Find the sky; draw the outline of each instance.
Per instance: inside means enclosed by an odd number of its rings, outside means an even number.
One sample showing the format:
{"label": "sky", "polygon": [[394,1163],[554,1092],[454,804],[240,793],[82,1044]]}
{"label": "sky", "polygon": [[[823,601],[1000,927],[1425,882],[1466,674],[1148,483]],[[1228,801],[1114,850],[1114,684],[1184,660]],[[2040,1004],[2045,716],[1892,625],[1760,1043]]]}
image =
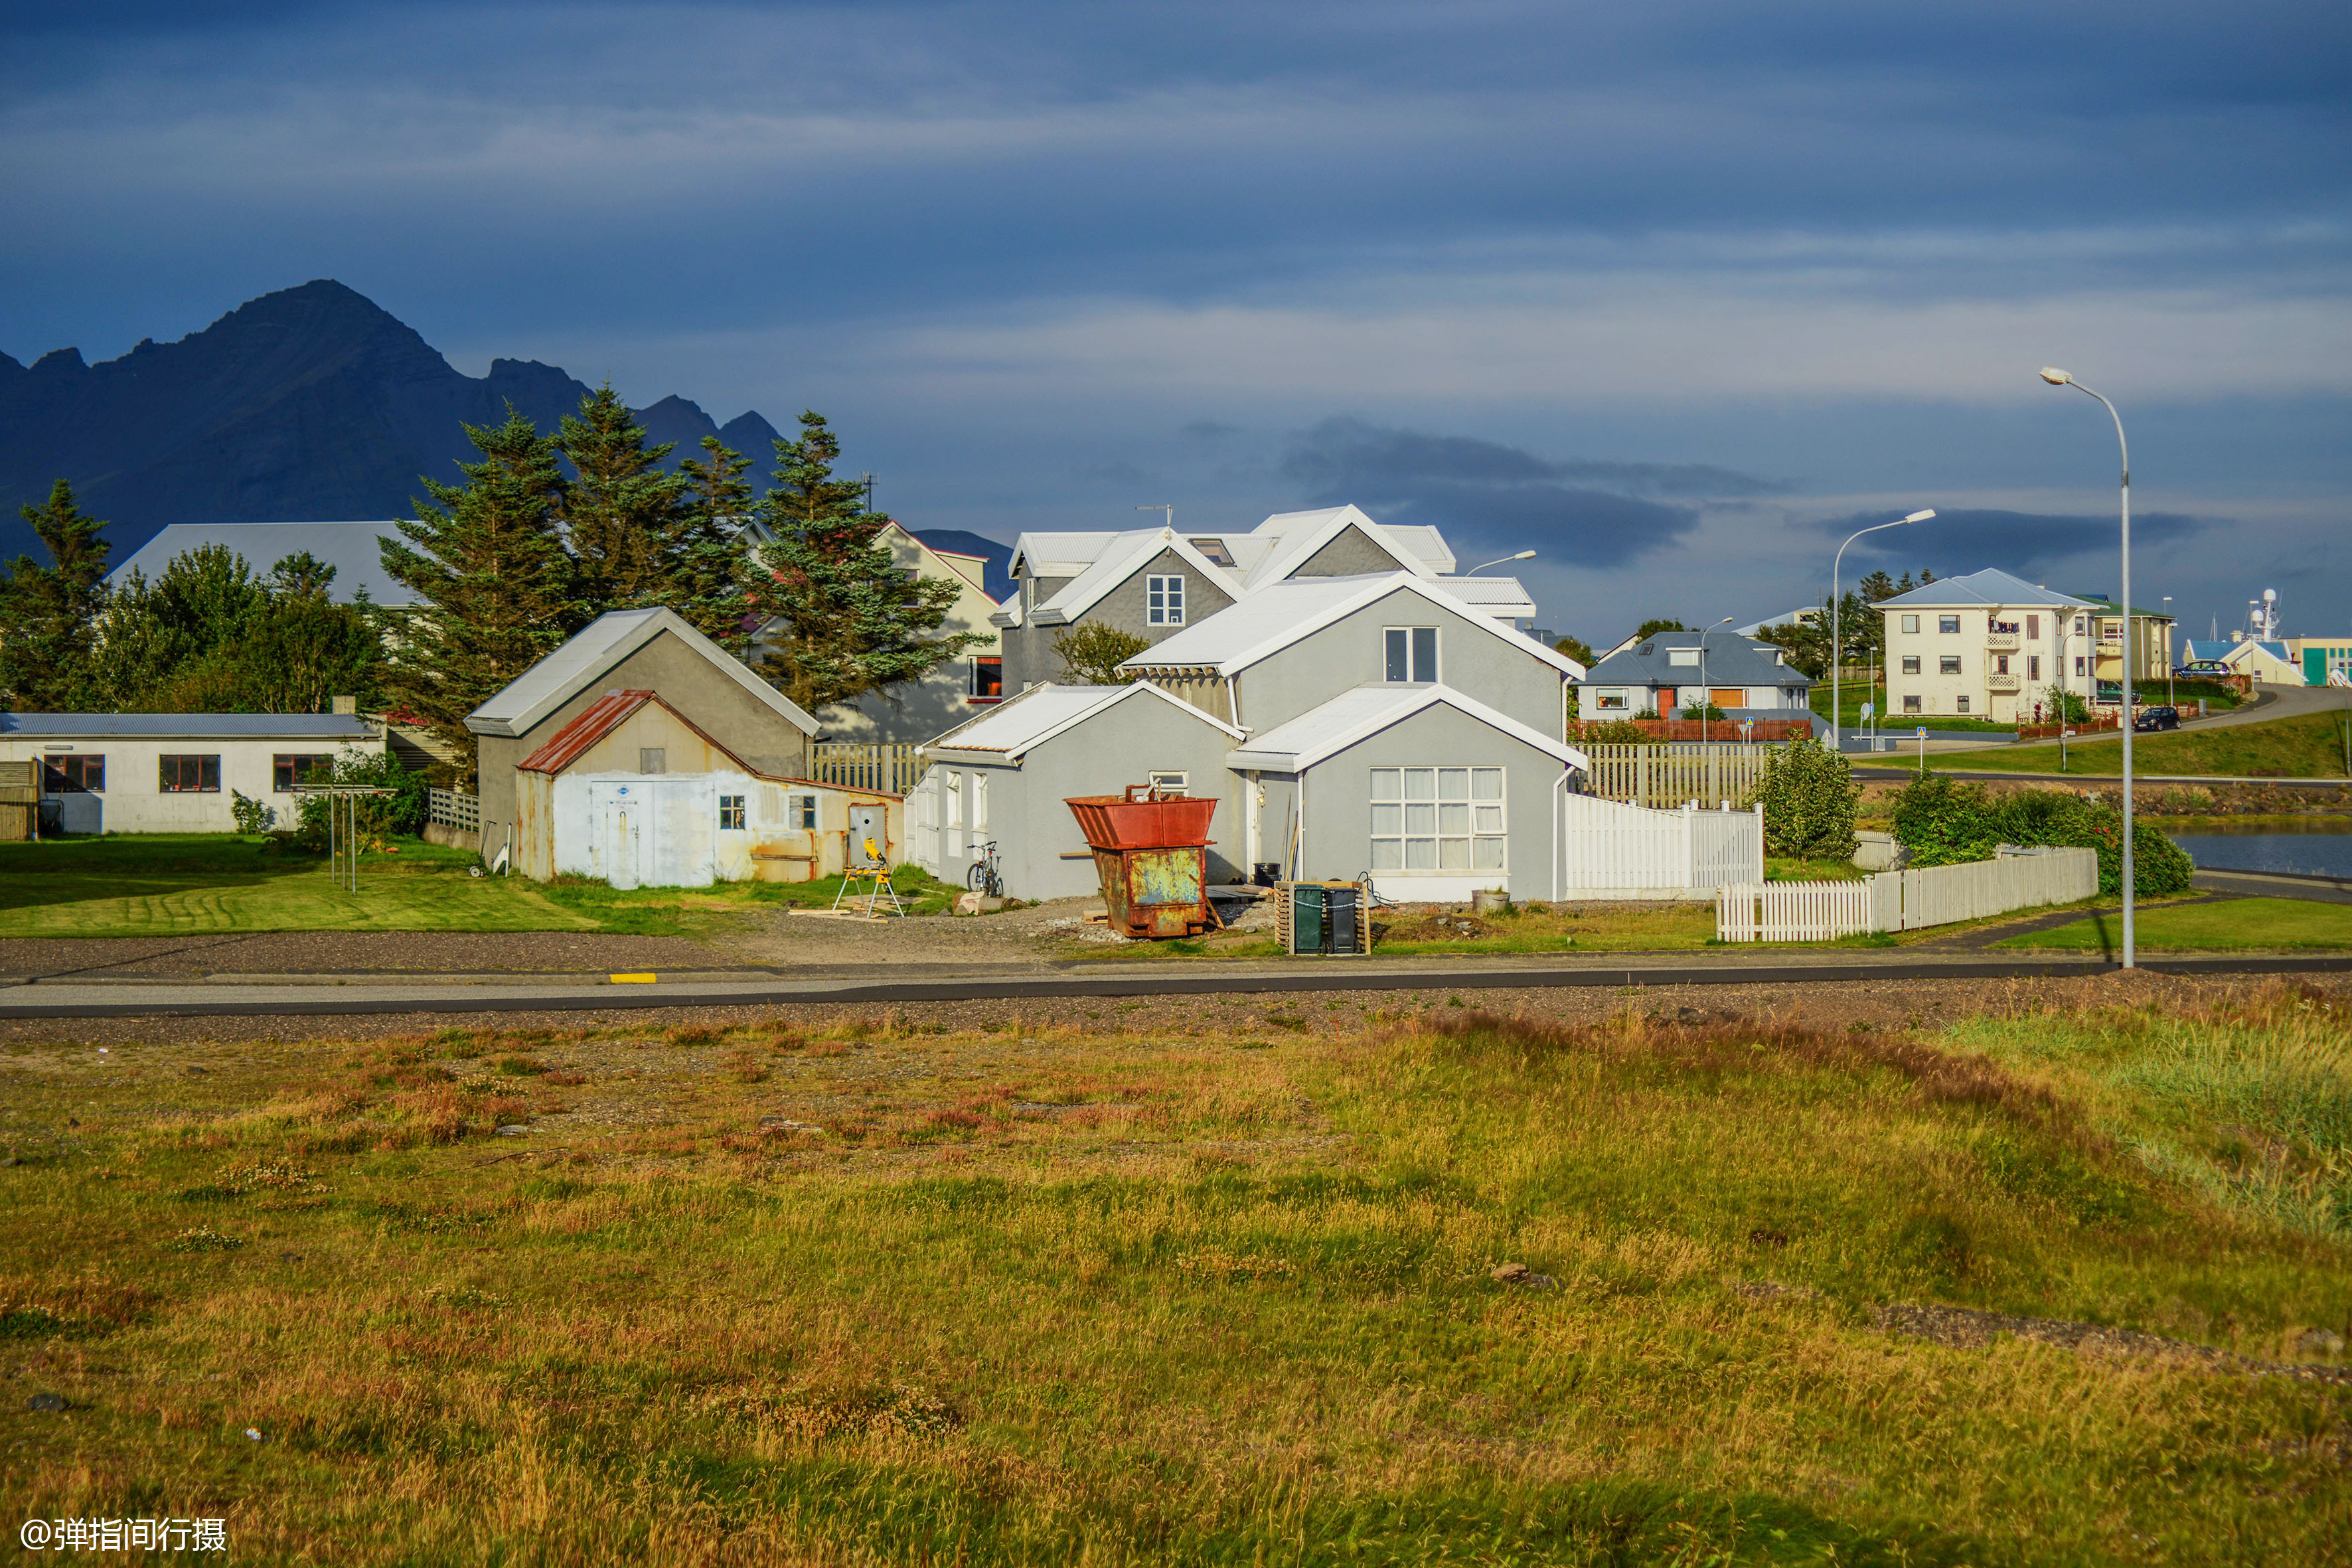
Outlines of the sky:
{"label": "sky", "polygon": [[2135,599],[2226,634],[2263,587],[2279,589],[2291,633],[2352,629],[2351,9],[2315,3],[1518,4],[862,4],[836,5],[92,0],[0,10],[0,348],[22,361],[71,344],[93,361],[194,331],[257,293],[331,276],[377,300],[473,374],[496,356],[542,359],[645,405],[675,391],[714,414],[825,412],[887,510],[912,525],[985,532],[1143,525],[1139,506],[1174,505],[1179,528],[1246,527],[1273,510],[1350,500],[1383,520],[1442,525],[1466,567],[1520,550],[1546,625],[1605,646],[1648,616],[1748,622],[1822,599],[1845,532],[1929,506],[1941,517],[1858,541],[1845,571],[2003,568],[2063,591],[2116,591],[2118,453],[2105,411],[2034,373],[2058,363],[2116,402],[2134,446]]}

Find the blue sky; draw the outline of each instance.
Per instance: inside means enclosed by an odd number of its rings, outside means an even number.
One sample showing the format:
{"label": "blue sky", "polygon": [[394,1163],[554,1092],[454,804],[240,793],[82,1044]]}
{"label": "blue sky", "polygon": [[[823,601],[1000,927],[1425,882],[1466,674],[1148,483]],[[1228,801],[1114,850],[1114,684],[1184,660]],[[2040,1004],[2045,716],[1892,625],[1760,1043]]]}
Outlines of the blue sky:
{"label": "blue sky", "polygon": [[1536,547],[1527,576],[1554,625],[1602,642],[1646,614],[1748,620],[1821,595],[1839,527],[1933,505],[1958,521],[1874,536],[1847,559],[1958,573],[1997,564],[2062,589],[2113,588],[2114,443],[2096,405],[2033,377],[2054,362],[2117,399],[2134,436],[2139,599],[2168,595],[2199,635],[2276,585],[2292,629],[2352,629],[2352,397],[2350,12],[2324,4],[1405,5],[850,5],[99,4],[0,20],[0,347],[21,360],[71,343],[93,360],[194,330],[254,294],[326,275],[369,294],[476,374],[496,355],[544,359],[646,404],[675,390],[714,413],[827,411],[898,516],[1009,538],[1021,528],[1127,525],[1160,500],[1205,527],[1332,499],[1448,529],[1469,560]]}

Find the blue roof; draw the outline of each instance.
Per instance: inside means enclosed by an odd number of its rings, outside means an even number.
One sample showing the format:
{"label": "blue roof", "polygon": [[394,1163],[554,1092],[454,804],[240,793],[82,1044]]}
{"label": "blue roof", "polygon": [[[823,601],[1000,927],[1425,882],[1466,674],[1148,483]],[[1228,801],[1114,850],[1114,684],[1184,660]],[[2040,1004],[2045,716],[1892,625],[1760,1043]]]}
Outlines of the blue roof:
{"label": "blue roof", "polygon": [[[1702,666],[1674,664],[1668,656],[1671,650],[1696,650],[1701,647],[1701,632],[1658,632],[1633,647],[1622,649],[1593,663],[1582,683],[1585,687],[1641,684],[1685,686],[1699,684]],[[1726,686],[1769,686],[1810,689],[1813,680],[1794,667],[1780,662],[1780,649],[1731,633],[1708,631],[1705,636],[1703,669],[1707,684]]]}
{"label": "blue roof", "polygon": [[385,541],[407,542],[392,521],[336,521],[306,522],[182,522],[166,526],[109,572],[109,585],[120,587],[135,568],[152,584],[175,557],[207,545],[224,545],[245,560],[256,576],[266,575],[280,558],[305,551],[336,570],[329,593],[337,601],[349,603],[362,588],[378,605],[405,606],[417,602],[413,592],[393,580],[382,564],[381,547]]}
{"label": "blue roof", "polygon": [[50,713],[0,711],[0,736],[69,739],[97,738],[291,739],[323,741],[374,739],[374,732],[363,721],[353,715],[210,713],[168,714]]}

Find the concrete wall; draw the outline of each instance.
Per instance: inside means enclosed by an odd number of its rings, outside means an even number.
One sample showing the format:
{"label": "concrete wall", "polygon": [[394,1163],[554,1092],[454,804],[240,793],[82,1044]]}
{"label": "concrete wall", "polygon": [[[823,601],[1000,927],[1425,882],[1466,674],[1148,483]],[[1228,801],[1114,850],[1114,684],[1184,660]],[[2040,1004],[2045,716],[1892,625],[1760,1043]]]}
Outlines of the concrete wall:
{"label": "concrete wall", "polygon": [[1565,769],[1556,758],[1442,704],[1420,712],[1308,769],[1305,779],[1307,822],[1301,875],[1304,879],[1353,879],[1370,868],[1370,769],[1385,767],[1502,767],[1506,774],[1507,867],[1505,871],[1381,872],[1375,881],[1383,895],[1402,900],[1461,902],[1475,889],[1505,885],[1516,899],[1552,898],[1559,853],[1556,832],[1556,787]]}
{"label": "concrete wall", "polygon": [[1360,527],[1351,523],[1288,574],[1292,577],[1338,576],[1413,569],[1415,563],[1398,560],[1367,535]]}
{"label": "concrete wall", "polygon": [[[76,833],[225,833],[236,830],[232,809],[236,792],[263,802],[275,811],[277,827],[291,827],[297,819],[297,796],[275,791],[273,760],[277,754],[331,756],[349,748],[369,752],[382,750],[382,739],[363,742],[277,738],[157,738],[89,737],[72,741],[72,754],[105,758],[104,793],[49,795],[59,804],[62,830]],[[220,787],[217,792],[164,793],[160,786],[160,757],[166,755],[217,755],[220,759]],[[65,742],[37,737],[0,739],[0,761],[35,760],[68,754],[47,748]]]}
{"label": "concrete wall", "polygon": [[1439,673],[1443,682],[1548,736],[1564,737],[1564,673],[1540,658],[1527,639],[1498,637],[1461,613],[1435,605],[1402,588],[1314,635],[1255,664],[1236,677],[1242,726],[1259,735],[1349,689],[1385,679],[1384,628],[1393,626],[1435,626],[1440,628]]}
{"label": "concrete wall", "polygon": [[[880,805],[884,811],[884,853],[895,860],[904,849],[904,806],[894,798],[804,784],[782,784],[724,768],[704,773],[646,775],[629,771],[578,771],[553,777],[531,773],[519,775],[522,825],[548,824],[531,841],[547,845],[552,859],[547,869],[530,875],[571,874],[645,886],[707,886],[718,880],[765,879],[796,881],[839,874],[845,863],[852,807]],[[721,827],[718,806],[721,796],[743,797],[745,826]],[[818,826],[813,831],[802,827],[801,803],[813,795],[818,805]],[[624,811],[636,837],[625,848],[616,837],[616,824]],[[635,860],[616,865],[616,857],[632,851]]]}
{"label": "concrete wall", "polygon": [[514,738],[480,736],[478,788],[481,802],[483,850],[495,858],[516,818],[515,766],[608,692],[627,689],[652,689],[761,772],[803,778],[811,771],[808,740],[796,726],[753,696],[681,639],[665,632],[610,668],[524,735]]}

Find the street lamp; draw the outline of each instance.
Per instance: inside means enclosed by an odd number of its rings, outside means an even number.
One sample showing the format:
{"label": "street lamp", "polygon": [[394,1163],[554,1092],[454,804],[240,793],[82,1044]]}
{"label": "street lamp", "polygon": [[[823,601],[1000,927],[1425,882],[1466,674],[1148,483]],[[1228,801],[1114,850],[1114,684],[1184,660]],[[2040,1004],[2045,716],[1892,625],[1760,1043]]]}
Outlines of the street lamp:
{"label": "street lamp", "polygon": [[1699,667],[1701,678],[1701,743],[1705,744],[1706,738],[1707,711],[1712,703],[1712,692],[1708,681],[1706,653],[1706,638],[1710,632],[1730,623],[1736,617],[1727,616],[1699,633]]}
{"label": "street lamp", "polygon": [[1842,661],[1842,558],[1843,550],[1856,539],[1871,531],[1931,520],[1937,515],[1933,509],[1926,509],[1895,521],[1858,530],[1843,542],[1833,558],[1832,594],[1832,630],[1830,652],[1832,675],[1832,740],[1833,752],[1842,752],[1842,717],[1840,676]]}
{"label": "street lamp", "polygon": [[1461,575],[1471,575],[1490,566],[1535,558],[1537,552],[1532,550],[1526,550],[1511,555],[1482,563]]}
{"label": "street lamp", "polygon": [[2174,624],[2168,606],[2174,600],[2172,595],[2163,595],[2162,602],[2167,607],[2165,611],[2168,689],[2168,706],[2177,707],[2174,667],[2178,659],[2172,651],[2172,627]]}
{"label": "street lamp", "polygon": [[[2122,799],[2122,837],[2120,860],[2122,892],[2122,967],[2135,967],[2135,902],[2132,688],[2129,636],[2131,607],[2129,473],[2127,443],[2118,413],[2109,400],[2077,381],[2063,369],[2043,367],[2040,377],[2053,386],[2072,385],[2100,402],[2110,414],[2117,437],[2120,455],[2121,594],[2125,630],[2124,656],[2121,662]],[[2095,666],[2094,662],[2094,696],[2095,692]]]}

